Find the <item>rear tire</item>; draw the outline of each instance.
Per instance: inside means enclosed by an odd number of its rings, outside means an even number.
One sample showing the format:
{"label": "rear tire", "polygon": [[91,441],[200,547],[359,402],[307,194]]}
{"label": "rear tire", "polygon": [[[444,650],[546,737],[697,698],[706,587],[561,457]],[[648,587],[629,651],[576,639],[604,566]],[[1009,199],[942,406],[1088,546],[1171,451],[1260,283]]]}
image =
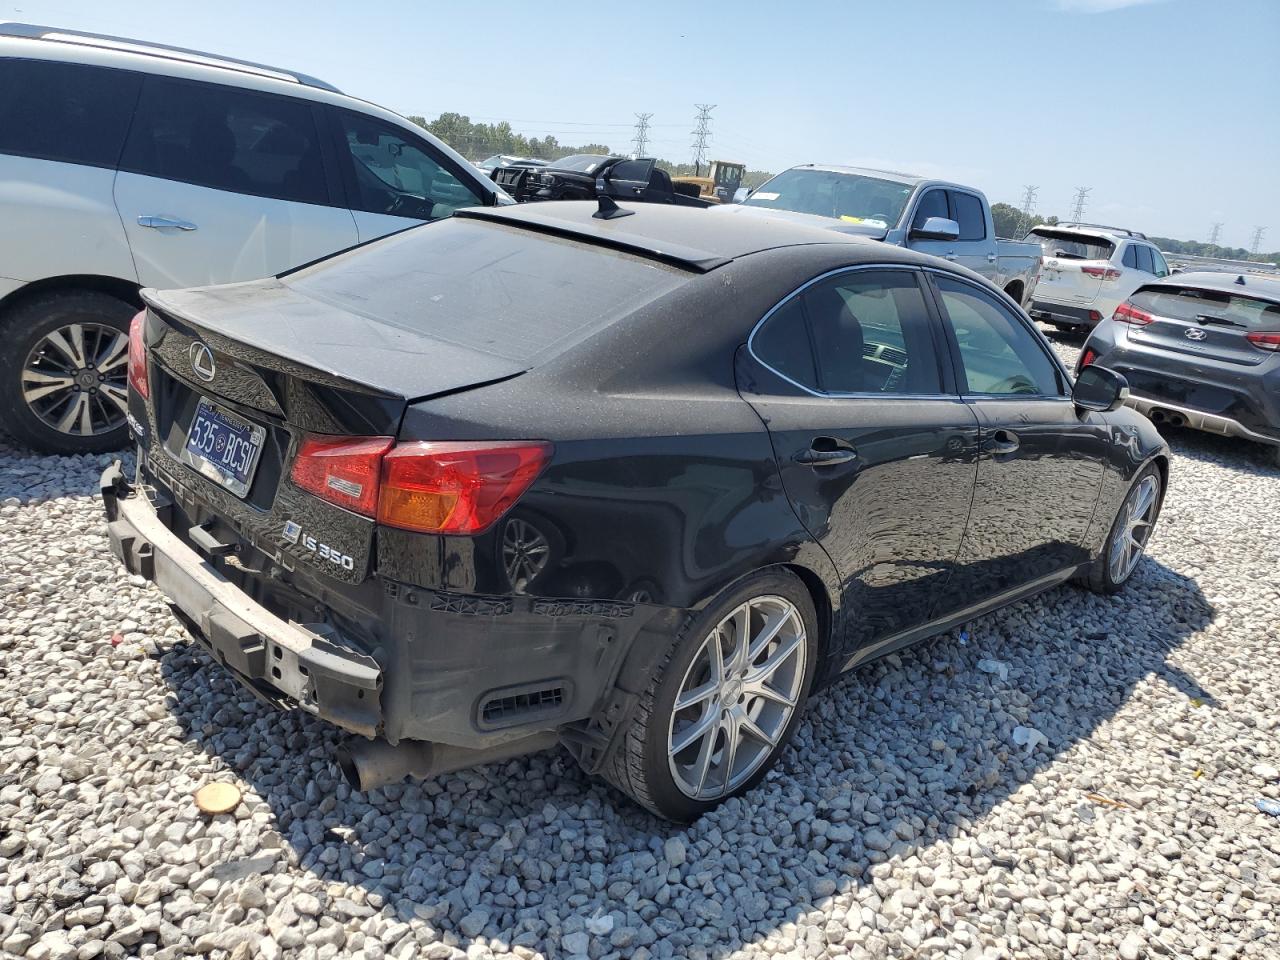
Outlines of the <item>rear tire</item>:
{"label": "rear tire", "polygon": [[113,296],[96,291],[74,290],[41,293],[11,309],[0,321],[0,336],[6,347],[0,353],[0,422],[14,439],[40,452],[58,454],[99,453],[122,448],[128,439],[125,407],[128,329],[137,308]]}
{"label": "rear tire", "polygon": [[1117,593],[1131,578],[1148,544],[1162,506],[1164,491],[1162,474],[1157,466],[1151,464],[1142,470],[1133,482],[1114,519],[1101,552],[1078,582],[1095,592],[1106,595]]}
{"label": "rear tire", "polygon": [[[777,760],[799,722],[818,660],[817,619],[808,589],[793,575],[778,568],[755,573],[720,595],[707,609],[689,618],[657,666],[603,772],[607,780],[653,814],[684,823],[755,786]],[[718,681],[712,659],[717,649],[722,657]]]}

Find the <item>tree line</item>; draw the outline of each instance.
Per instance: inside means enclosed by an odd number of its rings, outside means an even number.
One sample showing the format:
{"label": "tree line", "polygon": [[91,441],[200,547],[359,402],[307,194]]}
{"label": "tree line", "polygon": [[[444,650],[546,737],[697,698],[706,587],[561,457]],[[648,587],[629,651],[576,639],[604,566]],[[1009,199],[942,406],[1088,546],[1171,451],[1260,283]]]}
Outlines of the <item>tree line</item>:
{"label": "tree line", "polygon": [[[609,145],[595,142],[575,145],[563,144],[554,136],[528,137],[515,131],[509,122],[485,123],[473,122],[468,116],[453,112],[444,112],[430,122],[422,116],[409,116],[409,120],[418,124],[475,162],[498,153],[552,161],[575,154],[620,155],[631,151],[616,151]],[[1058,224],[1059,217],[1023,216],[1018,208],[1008,203],[994,203],[991,207],[998,237],[1021,238],[1035,226]],[[1250,259],[1250,253],[1242,248],[1223,247],[1195,241],[1183,241],[1167,238],[1149,237],[1164,252],[1244,260]],[[658,158],[658,165],[674,176],[696,175],[694,165]],[[774,175],[768,171],[747,169],[743,182],[746,187],[755,188]],[[1258,260],[1280,264],[1280,252],[1258,255]]]}

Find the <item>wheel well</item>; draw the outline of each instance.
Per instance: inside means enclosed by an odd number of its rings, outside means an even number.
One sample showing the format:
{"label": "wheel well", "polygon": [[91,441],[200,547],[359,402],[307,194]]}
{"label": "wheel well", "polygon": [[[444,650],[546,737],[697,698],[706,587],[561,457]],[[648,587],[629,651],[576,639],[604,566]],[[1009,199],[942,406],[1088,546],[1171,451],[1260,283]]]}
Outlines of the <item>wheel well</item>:
{"label": "wheel well", "polygon": [[137,283],[112,277],[96,275],[70,275],[46,278],[26,284],[0,300],[0,314],[40,294],[52,291],[89,291],[105,293],[141,309],[142,303],[139,293],[140,288]]}
{"label": "wheel well", "polygon": [[1022,281],[1016,280],[1009,283],[1004,289],[1007,294],[1021,307],[1024,287]]}
{"label": "wheel well", "polygon": [[818,619],[820,652],[822,657],[826,655],[832,628],[832,610],[831,601],[825,585],[820,576],[810,569],[794,564],[782,564],[783,568],[797,576],[810,594]]}
{"label": "wheel well", "polygon": [[1163,455],[1158,455],[1152,460],[1161,474],[1161,489],[1162,493],[1167,491],[1168,487],[1169,471],[1169,461],[1167,457]]}

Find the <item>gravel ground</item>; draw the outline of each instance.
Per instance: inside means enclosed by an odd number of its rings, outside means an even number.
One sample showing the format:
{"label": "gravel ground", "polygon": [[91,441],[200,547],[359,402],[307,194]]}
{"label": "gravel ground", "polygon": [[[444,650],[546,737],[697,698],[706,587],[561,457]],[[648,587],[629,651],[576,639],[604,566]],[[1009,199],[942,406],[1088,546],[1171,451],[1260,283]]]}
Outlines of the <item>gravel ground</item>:
{"label": "gravel ground", "polygon": [[[239,958],[734,957],[1280,957],[1280,820],[1257,810],[1258,799],[1280,799],[1277,630],[1280,595],[1280,472],[1250,445],[1185,432],[1174,436],[1173,483],[1152,548],[1124,595],[1109,600],[1063,587],[859,671],[816,701],[780,767],[756,790],[683,829],[654,820],[583,774],[558,751],[422,783],[353,796],[330,761],[335,731],[302,715],[273,714],[249,698],[185,636],[154,589],[123,574],[109,554],[93,483],[107,458],[40,458],[0,445],[0,951],[35,958],[209,955]],[[239,784],[245,798],[234,814],[208,819],[195,810],[192,791],[213,780]],[[1055,344],[1070,359],[1076,344]]]}

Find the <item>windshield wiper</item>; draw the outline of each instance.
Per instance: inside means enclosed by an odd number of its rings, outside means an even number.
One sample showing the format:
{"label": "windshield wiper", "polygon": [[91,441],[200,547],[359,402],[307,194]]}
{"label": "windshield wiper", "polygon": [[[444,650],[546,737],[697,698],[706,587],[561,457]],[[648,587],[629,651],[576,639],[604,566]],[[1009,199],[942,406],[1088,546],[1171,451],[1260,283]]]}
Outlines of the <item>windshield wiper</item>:
{"label": "windshield wiper", "polygon": [[1216,325],[1242,328],[1248,325],[1227,318],[1208,315],[1197,315],[1196,320],[1202,325]]}

